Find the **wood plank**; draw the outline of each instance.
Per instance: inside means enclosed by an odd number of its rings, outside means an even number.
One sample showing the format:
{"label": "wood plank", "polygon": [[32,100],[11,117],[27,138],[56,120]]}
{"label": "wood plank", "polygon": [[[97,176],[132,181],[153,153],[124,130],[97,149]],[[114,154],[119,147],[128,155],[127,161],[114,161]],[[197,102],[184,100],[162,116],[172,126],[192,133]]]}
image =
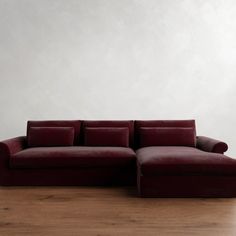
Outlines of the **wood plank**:
{"label": "wood plank", "polygon": [[155,198],[147,199],[137,197],[135,188],[117,187],[0,187],[0,236],[43,235],[78,235],[93,236],[120,235],[131,236],[136,235],[140,236],[167,235],[199,235],[203,236],[207,235],[218,235],[231,236],[236,235],[236,199],[231,198],[227,199],[181,199]]}

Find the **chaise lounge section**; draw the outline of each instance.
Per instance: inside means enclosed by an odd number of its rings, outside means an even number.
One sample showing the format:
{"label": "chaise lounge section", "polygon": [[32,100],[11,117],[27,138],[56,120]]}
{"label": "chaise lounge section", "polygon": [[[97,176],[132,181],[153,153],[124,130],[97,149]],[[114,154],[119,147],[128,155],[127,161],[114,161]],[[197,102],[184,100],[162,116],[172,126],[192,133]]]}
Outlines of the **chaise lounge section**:
{"label": "chaise lounge section", "polygon": [[225,143],[205,137],[196,137],[195,121],[136,121],[136,128],[138,135],[138,148],[136,152],[137,158],[137,179],[139,194],[143,197],[231,197],[236,196],[236,160],[228,157],[222,154],[229,148]]}

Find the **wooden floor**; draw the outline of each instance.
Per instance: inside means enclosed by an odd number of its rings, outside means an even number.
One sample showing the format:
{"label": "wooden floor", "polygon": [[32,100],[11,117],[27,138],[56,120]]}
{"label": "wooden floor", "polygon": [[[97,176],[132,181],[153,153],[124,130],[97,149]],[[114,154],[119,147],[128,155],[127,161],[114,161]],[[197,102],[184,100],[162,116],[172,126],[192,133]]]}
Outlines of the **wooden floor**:
{"label": "wooden floor", "polygon": [[171,235],[210,235],[219,236],[236,235],[236,199],[147,199],[136,197],[136,189],[121,187],[117,188],[85,187],[0,187],[0,236],[40,235],[44,236],[48,235],[53,236],[67,235],[71,236],[78,235],[86,236],[95,235],[99,236],[116,235],[128,236]]}

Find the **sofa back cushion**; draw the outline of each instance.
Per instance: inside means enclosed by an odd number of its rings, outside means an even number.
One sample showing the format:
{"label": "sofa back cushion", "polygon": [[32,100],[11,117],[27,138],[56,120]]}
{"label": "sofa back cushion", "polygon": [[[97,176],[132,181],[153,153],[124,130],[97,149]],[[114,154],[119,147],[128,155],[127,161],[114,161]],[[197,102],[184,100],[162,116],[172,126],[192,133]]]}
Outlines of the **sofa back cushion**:
{"label": "sofa back cushion", "polygon": [[44,147],[63,146],[72,146],[74,142],[74,127],[30,127],[28,133],[28,147]]}
{"label": "sofa back cushion", "polygon": [[135,121],[136,141],[136,148],[142,147],[149,146],[187,146],[196,147],[196,139],[195,120],[151,120],[149,121]]}
{"label": "sofa back cushion", "polygon": [[129,131],[127,127],[122,128],[114,127],[97,128],[91,127],[87,127],[85,128],[84,137],[84,145],[87,146],[101,146],[128,147],[129,145]]}
{"label": "sofa back cushion", "polygon": [[73,127],[74,129],[74,138],[73,143],[74,145],[78,145],[79,143],[80,134],[81,126],[81,121],[79,120],[47,120],[43,121],[28,121],[27,126],[27,136],[28,138],[30,128],[33,127]]}
{"label": "sofa back cushion", "polygon": [[[89,145],[104,146],[126,146],[131,147],[133,146],[134,130],[134,123],[133,121],[125,120],[102,120],[98,121],[94,120],[85,120],[82,124],[82,144],[86,145],[91,144]],[[98,128],[96,129],[87,129],[89,128]],[[121,129],[114,129],[116,128],[123,128]],[[128,137],[128,144],[127,141],[127,135]],[[110,129],[105,129],[108,128]]]}
{"label": "sofa back cushion", "polygon": [[140,145],[141,147],[152,146],[186,146],[195,147],[195,138],[193,128],[188,128],[172,127],[174,128],[168,127],[158,127],[160,128],[152,127],[141,127],[140,130]]}

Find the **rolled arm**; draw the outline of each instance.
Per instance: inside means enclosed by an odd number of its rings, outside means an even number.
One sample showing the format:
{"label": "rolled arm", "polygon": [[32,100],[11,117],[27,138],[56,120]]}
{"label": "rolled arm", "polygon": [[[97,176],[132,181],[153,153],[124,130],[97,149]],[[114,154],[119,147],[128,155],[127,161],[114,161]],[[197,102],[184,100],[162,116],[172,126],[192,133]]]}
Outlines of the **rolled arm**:
{"label": "rolled arm", "polygon": [[26,137],[24,136],[20,136],[22,137],[18,137],[10,139],[0,142],[0,170],[8,167],[8,165],[7,165],[9,157],[17,152],[18,152],[24,149],[26,145]]}
{"label": "rolled arm", "polygon": [[218,140],[203,136],[197,136],[197,148],[198,148],[204,151],[216,153],[222,153],[222,154],[228,150],[228,145],[224,142]]}
{"label": "rolled arm", "polygon": [[26,137],[22,136],[20,137],[18,137],[10,139],[0,142],[0,185],[10,185],[11,181],[11,177],[9,170],[9,157],[14,154],[22,150],[26,147]]}
{"label": "rolled arm", "polygon": [[19,137],[18,137],[10,139],[0,142],[0,154],[3,154],[9,156],[24,149],[26,145],[26,138],[25,136],[21,136]]}

